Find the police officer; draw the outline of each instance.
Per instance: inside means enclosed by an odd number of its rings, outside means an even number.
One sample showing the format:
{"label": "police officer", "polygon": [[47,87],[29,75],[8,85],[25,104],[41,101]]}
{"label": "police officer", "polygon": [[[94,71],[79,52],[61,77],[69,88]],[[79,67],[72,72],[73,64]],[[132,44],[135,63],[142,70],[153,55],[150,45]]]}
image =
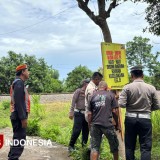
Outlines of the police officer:
{"label": "police officer", "polygon": [[126,108],[125,123],[125,144],[126,156],[126,160],[135,160],[135,158],[134,154],[137,136],[139,136],[140,149],[141,153],[141,160],[151,160],[152,135],[152,126],[150,117],[152,111],[160,109],[160,104],[158,100],[157,93],[155,87],[151,85],[144,82],[143,79],[143,73],[142,66],[138,65],[139,66],[132,67],[131,70],[131,77],[133,81],[132,83],[128,84],[125,86],[120,94],[119,99],[119,106],[123,108]]}
{"label": "police officer", "polygon": [[89,130],[88,127],[88,123],[86,122],[84,112],[85,114],[85,91],[88,84],[90,80],[88,79],[86,79],[82,81],[82,87],[77,89],[74,93],[72,100],[72,105],[70,109],[69,116],[70,119],[73,119],[74,116],[74,123],[71,138],[70,140],[68,149],[69,151],[70,152],[74,150],[74,146],[78,137],[79,137],[81,130],[82,132],[82,146],[87,143],[88,139]]}
{"label": "police officer", "polygon": [[[21,65],[17,66],[16,71],[16,77],[11,86],[10,92],[11,100],[11,115],[10,117],[13,129],[13,142],[12,147],[11,145],[10,150],[8,156],[8,160],[19,160],[19,158],[21,155],[24,149],[24,145],[22,144],[26,138],[26,131],[28,114],[30,111],[30,100],[28,92],[24,84],[24,82],[29,78],[29,74],[26,63]],[[16,143],[13,143],[15,142],[16,140]]]}

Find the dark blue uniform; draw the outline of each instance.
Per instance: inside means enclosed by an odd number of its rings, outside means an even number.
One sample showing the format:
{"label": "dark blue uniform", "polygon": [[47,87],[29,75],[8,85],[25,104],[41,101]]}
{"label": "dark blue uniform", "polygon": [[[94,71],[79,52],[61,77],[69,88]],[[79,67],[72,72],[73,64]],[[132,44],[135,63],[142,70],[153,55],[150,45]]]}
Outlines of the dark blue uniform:
{"label": "dark blue uniform", "polygon": [[[18,140],[19,142],[22,140],[26,140],[26,128],[22,128],[22,125],[21,120],[27,119],[28,116],[26,103],[25,98],[25,90],[24,81],[23,81],[20,79],[15,79],[11,87],[11,115],[10,117],[13,129],[13,141]],[[8,160],[18,160],[22,153],[24,149],[23,143],[22,145],[12,145],[10,148],[10,150],[8,156],[9,157]]]}

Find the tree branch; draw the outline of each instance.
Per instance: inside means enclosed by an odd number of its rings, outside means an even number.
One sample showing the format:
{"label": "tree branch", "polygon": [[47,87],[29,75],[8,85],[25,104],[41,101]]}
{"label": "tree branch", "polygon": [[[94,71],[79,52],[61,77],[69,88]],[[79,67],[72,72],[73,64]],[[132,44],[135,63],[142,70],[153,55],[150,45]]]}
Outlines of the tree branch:
{"label": "tree branch", "polygon": [[85,4],[88,5],[89,1],[90,0],[85,0]]}
{"label": "tree branch", "polygon": [[77,0],[79,8],[83,10],[97,25],[97,17],[95,16],[93,10],[92,12],[88,6],[89,0],[83,0],[85,1],[81,0]]}
{"label": "tree branch", "polygon": [[97,0],[99,12],[99,16],[102,17],[106,18],[105,17],[105,11],[106,13],[105,8],[105,0]]}
{"label": "tree branch", "polygon": [[106,18],[109,18],[110,16],[110,14],[113,8],[115,8],[117,5],[118,7],[117,0],[113,0],[113,1],[110,5],[108,9],[108,11],[107,9],[105,16],[106,14]]}

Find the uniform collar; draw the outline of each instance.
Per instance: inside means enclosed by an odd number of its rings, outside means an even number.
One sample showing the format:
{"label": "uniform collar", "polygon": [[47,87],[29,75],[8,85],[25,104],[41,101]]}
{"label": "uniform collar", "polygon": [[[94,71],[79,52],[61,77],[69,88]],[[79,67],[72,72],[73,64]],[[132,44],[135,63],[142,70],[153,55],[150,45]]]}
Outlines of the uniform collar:
{"label": "uniform collar", "polygon": [[25,82],[19,77],[21,76],[16,76],[15,80],[22,80],[20,81]]}
{"label": "uniform collar", "polygon": [[144,82],[144,80],[142,79],[136,79],[132,82]]}

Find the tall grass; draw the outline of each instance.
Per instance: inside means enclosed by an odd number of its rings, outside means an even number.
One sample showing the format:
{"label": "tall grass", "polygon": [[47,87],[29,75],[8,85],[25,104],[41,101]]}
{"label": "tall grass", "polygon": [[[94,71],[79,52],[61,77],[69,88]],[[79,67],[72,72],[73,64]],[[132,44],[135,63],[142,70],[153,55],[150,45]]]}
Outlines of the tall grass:
{"label": "tall grass", "polygon": [[10,101],[4,100],[6,101],[2,101],[0,104],[0,128],[10,127],[11,125],[10,120],[9,116],[10,118],[10,106],[9,108],[10,104]]}
{"label": "tall grass", "polygon": [[[154,113],[153,111],[151,115],[152,127],[152,153],[151,151],[152,156],[152,160],[160,160],[160,111],[154,111]],[[136,154],[136,158],[137,160],[140,159],[140,150],[139,141],[137,138]]]}
{"label": "tall grass", "polygon": [[[59,102],[44,104],[40,104],[40,97],[35,95],[32,99],[31,112],[29,116],[28,134],[31,135],[37,135],[43,138],[50,139],[53,141],[63,144],[67,147],[71,136],[73,121],[68,118],[68,114],[70,106],[70,102]],[[153,138],[152,160],[156,160],[160,159],[160,151],[159,153],[160,147],[160,111],[152,112],[153,137]],[[76,147],[76,151],[73,154],[73,159],[76,160],[87,160],[87,156],[88,148],[90,143],[88,141],[88,145],[82,149],[81,144],[81,135],[77,141]],[[1,102],[0,107],[0,128],[11,126],[9,117],[10,113],[9,108],[4,109],[4,107]],[[101,145],[101,151],[100,160],[112,159],[112,155],[110,152],[108,142],[106,138],[104,138]],[[137,145],[136,150],[136,155],[137,159],[140,159],[139,146],[140,145]],[[122,110],[123,119],[124,117],[125,110]]]}

